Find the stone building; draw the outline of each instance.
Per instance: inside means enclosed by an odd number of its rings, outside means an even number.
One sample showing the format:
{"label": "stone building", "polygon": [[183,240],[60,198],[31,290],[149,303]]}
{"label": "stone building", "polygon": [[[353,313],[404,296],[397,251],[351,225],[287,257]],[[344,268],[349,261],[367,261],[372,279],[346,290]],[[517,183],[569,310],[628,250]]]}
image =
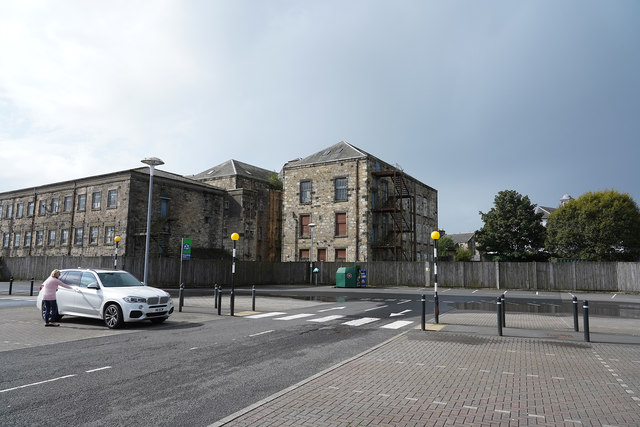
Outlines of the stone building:
{"label": "stone building", "polygon": [[230,251],[233,246],[230,235],[236,231],[241,237],[237,242],[237,258],[241,260],[274,262],[280,260],[281,242],[281,207],[282,193],[277,173],[235,160],[230,160],[189,178],[226,190],[227,196],[225,201],[223,233],[225,237],[223,241],[224,247]]}
{"label": "stone building", "polygon": [[313,261],[425,261],[433,251],[430,236],[431,230],[437,230],[437,191],[410,176],[403,171],[345,142],[341,142],[307,157],[286,162],[282,171],[283,188],[282,226],[282,261],[295,261],[308,260],[313,238]]}
{"label": "stone building", "polygon": [[[22,190],[0,193],[0,235],[2,239],[0,253],[3,257],[50,256],[114,256],[115,235],[121,237],[118,252],[122,256],[144,257],[149,179],[149,168],[143,167],[135,169],[40,186]],[[191,238],[195,256],[221,251],[224,234],[223,223],[225,191],[184,177],[156,169],[154,176],[150,246],[150,255],[180,257],[181,238]]]}

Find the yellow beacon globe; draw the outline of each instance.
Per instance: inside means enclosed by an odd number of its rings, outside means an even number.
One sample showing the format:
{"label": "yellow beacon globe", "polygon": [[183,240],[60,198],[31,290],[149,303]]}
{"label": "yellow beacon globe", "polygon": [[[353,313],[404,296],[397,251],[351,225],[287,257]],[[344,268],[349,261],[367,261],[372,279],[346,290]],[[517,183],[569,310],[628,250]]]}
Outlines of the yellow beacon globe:
{"label": "yellow beacon globe", "polygon": [[440,233],[437,231],[433,231],[431,234],[431,238],[434,240],[438,240],[440,237]]}

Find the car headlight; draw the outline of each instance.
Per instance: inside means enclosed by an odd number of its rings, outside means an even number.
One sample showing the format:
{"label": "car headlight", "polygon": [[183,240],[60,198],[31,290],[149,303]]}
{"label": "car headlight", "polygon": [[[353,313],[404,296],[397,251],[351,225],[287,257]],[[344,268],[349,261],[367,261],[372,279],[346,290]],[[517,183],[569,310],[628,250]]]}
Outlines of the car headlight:
{"label": "car headlight", "polygon": [[123,300],[128,303],[145,303],[147,302],[146,298],[137,296],[126,296],[128,297],[124,297]]}

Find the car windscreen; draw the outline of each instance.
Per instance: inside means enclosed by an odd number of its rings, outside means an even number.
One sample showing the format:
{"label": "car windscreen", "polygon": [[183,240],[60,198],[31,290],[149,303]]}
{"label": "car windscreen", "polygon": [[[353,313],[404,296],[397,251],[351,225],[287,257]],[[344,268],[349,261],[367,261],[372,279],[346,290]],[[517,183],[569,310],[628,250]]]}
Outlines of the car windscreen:
{"label": "car windscreen", "polygon": [[97,273],[104,287],[123,287],[140,286],[144,285],[132,275],[128,273],[118,272],[105,272],[101,273]]}

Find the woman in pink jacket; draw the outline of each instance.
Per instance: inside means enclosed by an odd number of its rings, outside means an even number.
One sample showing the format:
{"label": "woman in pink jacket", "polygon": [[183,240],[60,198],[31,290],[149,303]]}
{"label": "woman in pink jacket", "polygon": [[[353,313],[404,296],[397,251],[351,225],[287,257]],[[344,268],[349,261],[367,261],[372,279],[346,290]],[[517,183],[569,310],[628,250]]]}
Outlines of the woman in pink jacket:
{"label": "woman in pink jacket", "polygon": [[45,305],[45,326],[51,326],[56,327],[60,325],[54,322],[57,316],[57,308],[56,293],[59,286],[69,289],[75,289],[59,280],[61,273],[58,269],[54,269],[51,273],[49,278],[44,281],[41,291],[43,294],[43,301]]}

